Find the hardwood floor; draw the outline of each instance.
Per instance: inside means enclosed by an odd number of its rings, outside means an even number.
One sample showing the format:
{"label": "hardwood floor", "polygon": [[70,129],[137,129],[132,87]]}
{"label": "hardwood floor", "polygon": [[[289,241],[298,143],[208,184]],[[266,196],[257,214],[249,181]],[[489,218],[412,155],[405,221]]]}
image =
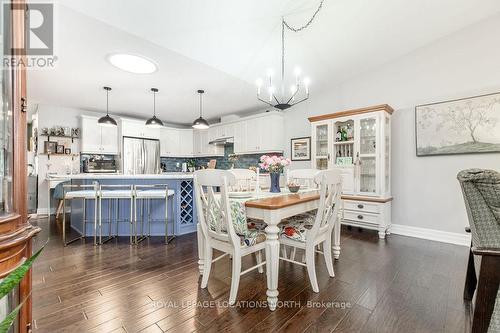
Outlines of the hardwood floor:
{"label": "hardwood floor", "polygon": [[[462,296],[467,263],[468,248],[394,235],[390,235],[386,241],[379,241],[376,232],[343,229],[341,258],[334,265],[336,278],[329,278],[322,256],[317,256],[317,268],[320,293],[315,293],[311,290],[305,268],[285,262],[280,263],[279,287],[281,306],[274,312],[257,305],[266,300],[266,276],[255,271],[242,276],[238,296],[239,306],[227,308],[230,284],[230,259],[226,257],[214,264],[207,290],[199,289],[196,238],[194,234],[176,238],[166,247],[158,237],[137,246],[128,246],[128,238],[94,247],[90,241],[74,243],[65,248],[61,245],[59,225],[46,219],[32,221],[43,229],[37,237],[33,248],[37,248],[50,238],[43,254],[34,265],[33,282],[33,308],[34,328],[35,332],[222,332],[469,332],[470,319],[469,304],[464,303]],[[242,264],[246,268],[254,259],[249,257]]]}

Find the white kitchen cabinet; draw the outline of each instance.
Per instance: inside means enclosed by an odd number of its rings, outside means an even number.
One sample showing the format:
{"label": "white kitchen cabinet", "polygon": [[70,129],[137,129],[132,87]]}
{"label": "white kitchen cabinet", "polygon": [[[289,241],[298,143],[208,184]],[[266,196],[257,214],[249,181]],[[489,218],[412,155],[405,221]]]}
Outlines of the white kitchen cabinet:
{"label": "white kitchen cabinet", "polygon": [[284,135],[284,128],[283,115],[276,113],[255,116],[241,121],[246,124],[243,126],[234,125],[233,129],[235,136],[234,152],[241,154],[275,152],[284,152],[284,143],[283,139]]}
{"label": "white kitchen cabinet", "polygon": [[393,109],[387,105],[378,106],[313,117],[309,118],[311,122],[312,150],[312,168],[323,169],[340,168],[343,182],[343,193],[344,207],[342,211],[342,223],[372,229],[378,230],[380,239],[390,232],[391,220],[391,204],[392,200],[390,178],[391,116]]}
{"label": "white kitchen cabinet", "polygon": [[194,155],[193,145],[194,135],[194,130],[190,129],[180,129],[179,132],[179,140],[180,138],[179,147],[179,156],[184,157],[184,156],[189,157]]}
{"label": "white kitchen cabinet", "polygon": [[98,118],[90,116],[81,116],[81,153],[118,155],[119,146],[118,127],[103,127],[98,124]]}
{"label": "white kitchen cabinet", "polygon": [[143,138],[147,139],[151,139],[160,140],[160,128],[150,128],[145,125],[145,121],[139,120],[125,119],[121,119],[121,135],[127,137]]}
{"label": "white kitchen cabinet", "polygon": [[208,157],[213,156],[223,156],[224,152],[224,147],[220,145],[208,144],[211,140],[210,135],[210,129],[204,130],[193,130],[193,151],[195,157],[206,156]]}
{"label": "white kitchen cabinet", "polygon": [[248,151],[247,142],[247,122],[245,121],[240,121],[235,123],[234,124],[234,153],[237,154],[243,154]]}
{"label": "white kitchen cabinet", "polygon": [[194,130],[193,133],[193,154],[196,155],[201,155],[202,153],[202,146],[201,139],[202,141],[201,134],[201,130]]}
{"label": "white kitchen cabinet", "polygon": [[181,152],[180,147],[180,130],[171,128],[165,127],[160,129],[160,155],[163,157],[172,157],[180,155]]}

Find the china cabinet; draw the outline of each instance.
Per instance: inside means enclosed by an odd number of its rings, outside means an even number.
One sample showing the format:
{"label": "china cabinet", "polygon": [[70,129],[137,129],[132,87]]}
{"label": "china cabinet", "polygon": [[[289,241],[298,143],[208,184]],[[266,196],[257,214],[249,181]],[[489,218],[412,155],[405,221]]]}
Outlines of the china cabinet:
{"label": "china cabinet", "polygon": [[[0,51],[4,56],[4,60],[12,59],[18,65],[10,66],[4,61],[0,75],[2,87],[0,98],[1,105],[0,116],[0,211],[0,279],[4,278],[32,255],[32,237],[41,230],[28,222],[27,209],[27,174],[26,170],[27,122],[26,71],[24,67],[26,63],[25,46],[26,5],[24,1],[17,0],[10,3],[2,4],[3,12],[2,18],[8,18],[0,27],[1,33]],[[31,269],[16,288],[0,300],[0,312],[2,316],[1,320],[25,299],[25,301],[11,330],[15,332],[31,332]],[[18,49],[12,49],[9,45],[16,45]]]}
{"label": "china cabinet", "polygon": [[390,232],[391,220],[391,203],[392,199],[390,178],[391,150],[391,116],[393,109],[388,105],[381,105],[365,108],[345,111],[309,118],[312,134],[312,167],[318,169],[340,168],[342,172],[343,192],[342,223],[349,225],[378,230],[380,239]]}

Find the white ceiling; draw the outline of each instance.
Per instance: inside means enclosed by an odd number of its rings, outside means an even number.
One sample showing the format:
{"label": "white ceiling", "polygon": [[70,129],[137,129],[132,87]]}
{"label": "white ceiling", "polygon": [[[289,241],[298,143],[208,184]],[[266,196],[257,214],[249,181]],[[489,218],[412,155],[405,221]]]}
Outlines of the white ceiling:
{"label": "white ceiling", "polygon": [[[280,51],[280,18],[284,14],[290,23],[299,26],[308,19],[320,0],[185,0],[181,1],[167,0],[63,0],[56,10],[56,53],[59,59],[57,69],[32,71],[29,75],[29,93],[32,100],[40,103],[100,110],[105,106],[105,95],[101,88],[105,84],[113,87],[110,104],[115,113],[147,117],[151,113],[152,99],[148,89],[156,85],[160,90],[158,97],[158,113],[161,118],[176,123],[190,123],[198,111],[196,89],[206,89],[205,104],[206,116],[211,119],[227,113],[255,111],[264,107],[255,100],[255,79],[263,76],[269,67],[279,69]],[[286,32],[286,59],[289,73],[298,64],[311,79],[311,99],[317,91],[379,66],[462,28],[500,12],[500,2],[496,0],[405,0],[325,0],[323,8],[310,28],[299,33]],[[147,75],[130,74],[114,68],[105,61],[106,55],[116,51],[143,54],[159,63],[159,72]]]}

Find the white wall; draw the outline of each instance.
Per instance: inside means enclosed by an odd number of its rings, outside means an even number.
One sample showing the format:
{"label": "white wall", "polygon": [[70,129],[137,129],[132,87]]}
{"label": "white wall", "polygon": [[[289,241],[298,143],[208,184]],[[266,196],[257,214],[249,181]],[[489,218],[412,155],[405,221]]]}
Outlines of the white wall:
{"label": "white wall", "polygon": [[[462,196],[456,177],[458,170],[474,167],[500,170],[500,153],[426,157],[416,157],[415,148],[414,109],[415,105],[500,91],[500,45],[495,37],[500,35],[500,14],[490,19],[476,24],[398,59],[374,71],[361,75],[338,86],[324,87],[319,95],[313,92],[320,87],[312,87],[310,101],[286,111],[286,132],[288,143],[290,138],[310,135],[310,125],[306,117],[354,108],[385,103],[390,104],[394,109],[392,128],[393,137],[392,152],[392,191],[394,198],[392,212],[392,223],[457,233],[463,233],[464,226],[468,224]],[[310,167],[310,162],[293,162],[293,168]]]}
{"label": "white wall", "polygon": [[[51,156],[50,161],[48,160],[47,155],[43,155],[44,149],[44,142],[48,137],[38,137],[38,144],[37,168],[38,178],[38,214],[46,213],[47,209],[47,188],[48,184],[46,180],[47,170],[47,163],[51,163],[50,172],[54,172],[60,174],[65,174],[68,166],[79,171],[79,158],[77,157],[72,161],[71,157],[65,156]],[[42,128],[50,128],[55,126],[72,127],[80,127],[80,123],[79,116],[83,114],[101,116],[103,115],[88,111],[79,109],[62,107],[45,105],[39,105],[36,114],[38,126],[38,132],[40,133]],[[71,145],[72,153],[80,153],[80,143],[77,138],[72,144],[70,139],[59,139],[53,140],[70,147]],[[56,209],[54,201],[51,208],[53,212]]]}

